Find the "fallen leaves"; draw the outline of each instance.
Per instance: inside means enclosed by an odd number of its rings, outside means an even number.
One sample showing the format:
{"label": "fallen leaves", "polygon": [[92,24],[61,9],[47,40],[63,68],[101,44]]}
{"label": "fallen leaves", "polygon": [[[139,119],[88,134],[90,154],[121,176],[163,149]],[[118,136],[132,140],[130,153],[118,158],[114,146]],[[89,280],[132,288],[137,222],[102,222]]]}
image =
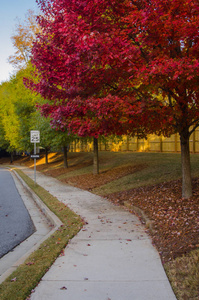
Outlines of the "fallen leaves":
{"label": "fallen leaves", "polygon": [[29,266],[34,265],[34,262],[29,262],[25,264]]}
{"label": "fallen leaves", "polygon": [[[101,172],[97,175],[89,174],[80,175],[61,180],[65,183],[69,183],[70,184],[86,190],[91,190],[105,184],[117,179],[121,178],[124,176],[134,173],[143,169],[147,167],[144,163],[139,165],[133,166],[124,166]],[[59,175],[53,169],[51,176],[56,177]]]}
{"label": "fallen leaves", "polygon": [[125,201],[131,202],[132,206],[139,207],[153,223],[151,234],[152,236],[153,242],[156,246],[162,258],[163,262],[169,261],[174,258],[181,256],[193,249],[198,247],[199,241],[199,179],[193,179],[193,189],[194,193],[192,198],[188,200],[181,198],[181,181],[179,180],[147,187],[143,187],[109,195],[108,199],[118,205],[123,205]]}
{"label": "fallen leaves", "polygon": [[62,257],[60,256],[65,256],[65,254],[64,249],[63,249],[60,254],[59,256]]}

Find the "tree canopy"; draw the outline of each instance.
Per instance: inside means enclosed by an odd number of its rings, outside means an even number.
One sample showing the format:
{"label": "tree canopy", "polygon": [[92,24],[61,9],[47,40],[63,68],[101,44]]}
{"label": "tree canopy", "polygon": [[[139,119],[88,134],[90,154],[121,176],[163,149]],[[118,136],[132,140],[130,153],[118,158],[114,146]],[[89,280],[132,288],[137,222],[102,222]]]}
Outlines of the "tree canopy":
{"label": "tree canopy", "polygon": [[[62,123],[70,127],[70,125],[66,120],[67,113],[74,112],[73,125],[78,125],[80,129],[82,125],[82,112],[77,116],[76,107],[77,99],[81,99],[78,107],[87,110],[86,118],[90,118],[90,123],[94,120],[94,116],[89,112],[92,105],[96,114],[95,123],[99,121],[101,114],[102,120],[106,110],[103,106],[96,105],[96,100],[106,103],[107,108],[110,99],[116,105],[120,102],[122,116],[119,120],[117,114],[108,113],[109,121],[114,118],[118,125],[121,120],[126,122],[125,130],[129,125],[129,131],[142,128],[146,132],[162,133],[166,135],[176,132],[180,133],[182,158],[183,197],[187,198],[192,195],[189,151],[189,138],[191,134],[199,124],[199,87],[198,82],[199,60],[199,4],[197,0],[139,0],[133,1],[83,0],[79,1],[71,0],[37,0],[44,14],[38,18],[42,30],[34,44],[32,62],[40,73],[40,81],[36,83],[30,81],[28,85],[45,97],[54,102],[51,109],[44,107],[44,111],[54,114],[56,123]],[[87,102],[91,103],[87,109]],[[66,106],[70,108],[66,113]],[[85,106],[81,104],[84,99]]]}
{"label": "tree canopy", "polygon": [[0,85],[0,103],[1,111],[0,109],[1,119],[1,139],[7,141],[1,146],[9,151],[17,150],[20,151],[30,151],[32,146],[30,143],[30,131],[37,120],[36,117],[36,103],[42,101],[41,96],[33,93],[24,86],[23,82],[23,78],[32,75],[30,75],[33,69],[31,65],[27,65],[27,67],[18,71],[16,74],[11,77],[9,81],[4,83]]}

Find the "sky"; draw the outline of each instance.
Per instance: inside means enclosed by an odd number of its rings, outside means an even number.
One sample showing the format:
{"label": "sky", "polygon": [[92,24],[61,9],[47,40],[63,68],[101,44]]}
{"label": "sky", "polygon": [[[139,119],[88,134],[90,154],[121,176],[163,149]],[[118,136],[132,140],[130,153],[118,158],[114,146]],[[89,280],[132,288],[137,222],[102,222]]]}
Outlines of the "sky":
{"label": "sky", "polygon": [[35,13],[38,12],[38,7],[35,0],[0,0],[0,83],[9,80],[11,74],[13,74],[14,70],[11,64],[8,63],[8,57],[14,54],[15,51],[11,41],[11,37],[15,31],[15,26],[17,23],[17,18],[21,20],[22,24],[25,19],[25,16],[28,10],[30,9],[34,10]]}

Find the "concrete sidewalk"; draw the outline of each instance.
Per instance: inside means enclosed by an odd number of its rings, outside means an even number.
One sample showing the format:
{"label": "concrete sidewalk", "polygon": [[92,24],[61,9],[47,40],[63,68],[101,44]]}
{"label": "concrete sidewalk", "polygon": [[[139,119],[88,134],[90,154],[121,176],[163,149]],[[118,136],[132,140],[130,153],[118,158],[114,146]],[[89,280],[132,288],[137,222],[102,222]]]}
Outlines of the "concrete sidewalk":
{"label": "concrete sidewalk", "polygon": [[[64,203],[75,212],[85,219],[87,223],[74,239],[73,238],[65,249],[65,255],[58,258],[50,269],[43,278],[40,283],[31,296],[31,300],[151,300],[172,300],[176,299],[163,268],[158,252],[152,245],[150,237],[146,233],[144,228],[136,216],[110,203],[106,200],[89,192],[64,184],[53,178],[49,177],[37,172],[37,183],[47,190],[60,201]],[[34,175],[33,171],[29,169],[23,168],[23,172],[33,179]]]}

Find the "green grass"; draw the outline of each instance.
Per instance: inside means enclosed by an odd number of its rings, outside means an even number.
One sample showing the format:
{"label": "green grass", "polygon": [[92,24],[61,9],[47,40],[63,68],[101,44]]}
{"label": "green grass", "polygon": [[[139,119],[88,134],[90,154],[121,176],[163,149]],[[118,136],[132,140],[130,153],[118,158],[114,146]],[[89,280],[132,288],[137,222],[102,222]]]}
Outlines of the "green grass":
{"label": "green grass", "polygon": [[199,292],[199,249],[197,249],[182,257],[178,258],[171,262],[166,264],[165,267],[166,272],[171,282],[172,287],[176,295],[177,299],[182,300],[198,300]]}
{"label": "green grass", "polygon": [[[146,164],[147,167],[133,174],[125,176],[92,190],[93,193],[104,196],[116,192],[123,191],[142,186],[147,186],[163,182],[165,182],[181,178],[181,157],[179,153],[149,153],[141,152],[143,153],[131,152],[107,152],[103,151],[99,152],[100,166],[100,172],[110,170],[122,166]],[[69,167],[80,166],[77,170],[66,170],[66,173],[59,175],[57,179],[69,178],[75,176],[83,175],[92,173],[92,153],[68,153],[69,161]],[[191,154],[192,174],[193,177],[199,177],[199,158],[198,154]],[[81,167],[81,164],[90,161],[91,165]],[[52,165],[47,166],[48,170],[54,168]]]}
{"label": "green grass", "polygon": [[0,286],[0,300],[24,300],[30,295],[32,288],[33,290],[46,272],[63,250],[71,238],[74,237],[83,225],[81,218],[74,213],[63,204],[50,194],[44,189],[38,185],[35,185],[34,181],[33,181],[21,171],[16,169],[18,173],[29,186],[55,214],[59,217],[63,224],[60,228],[43,243],[40,245],[39,249],[32,253],[25,262],[16,269]]}

